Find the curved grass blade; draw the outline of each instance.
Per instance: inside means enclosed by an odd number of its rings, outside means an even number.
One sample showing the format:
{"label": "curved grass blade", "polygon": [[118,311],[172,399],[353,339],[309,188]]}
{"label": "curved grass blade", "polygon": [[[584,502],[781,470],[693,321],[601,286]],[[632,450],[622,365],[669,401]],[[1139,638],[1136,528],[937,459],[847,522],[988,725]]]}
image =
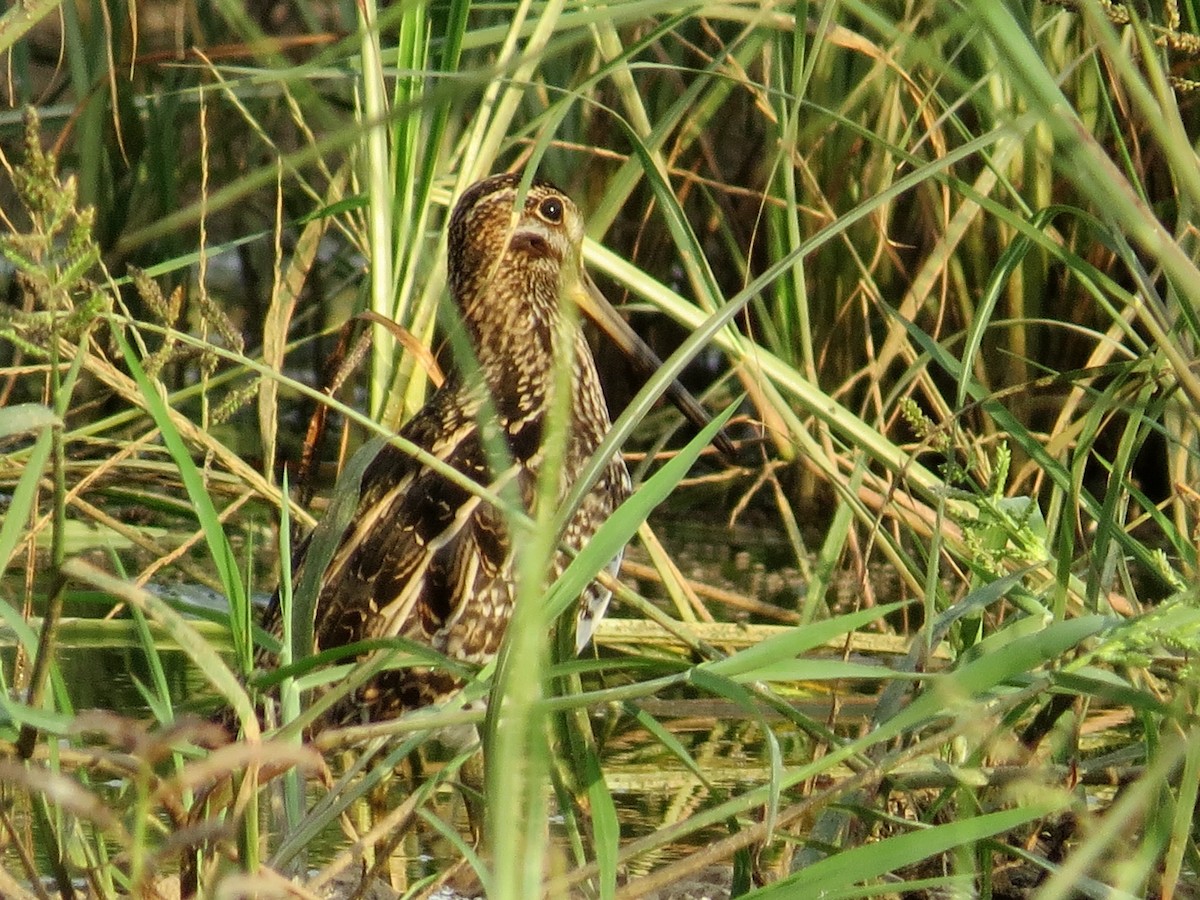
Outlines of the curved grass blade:
{"label": "curved grass blade", "polygon": [[917,830],[839,852],[807,867],[791,876],[746,896],[755,900],[793,898],[799,890],[806,896],[825,896],[834,892],[840,892],[971,843],[993,837],[1062,810],[1070,805],[1072,798],[1065,794],[1033,801],[1016,808],[956,821],[926,829]]}
{"label": "curved grass blade", "polygon": [[158,427],[164,443],[177,467],[201,527],[214,564],[230,602],[232,635],[237,658],[244,671],[249,671],[253,663],[253,646],[250,638],[253,619],[248,597],[237,566],[233,550],[202,477],[169,414],[162,396],[145,372],[121,329],[113,328],[112,333],[141,392],[145,406]]}
{"label": "curved grass blade", "polygon": [[758,670],[765,670],[784,661],[791,660],[844,634],[853,632],[865,625],[891,614],[907,605],[906,601],[870,608],[803,626],[796,627],[789,632],[776,635],[723,659],[703,664],[711,673],[731,678],[754,679]]}
{"label": "curved grass blade", "polygon": [[[674,457],[666,463],[607,519],[587,545],[567,567],[548,592],[545,601],[549,617],[555,618],[563,614],[601,570],[626,546],[650,512],[664,500],[684,477],[706,446],[729,419],[736,408],[735,403],[716,417]],[[602,445],[595,457],[608,458]]]}
{"label": "curved grass blade", "polygon": [[258,720],[249,696],[239,680],[212,646],[184,617],[155,595],[107,573],[79,559],[72,559],[65,562],[62,569],[64,575],[104,590],[136,607],[164,628],[170,636],[235,711],[249,739],[256,740],[259,736]]}
{"label": "curved grass blade", "polygon": [[52,446],[52,428],[45,427],[34,443],[12,495],[0,527],[0,575],[2,575],[21,536],[33,506],[38,484],[48,463]]}

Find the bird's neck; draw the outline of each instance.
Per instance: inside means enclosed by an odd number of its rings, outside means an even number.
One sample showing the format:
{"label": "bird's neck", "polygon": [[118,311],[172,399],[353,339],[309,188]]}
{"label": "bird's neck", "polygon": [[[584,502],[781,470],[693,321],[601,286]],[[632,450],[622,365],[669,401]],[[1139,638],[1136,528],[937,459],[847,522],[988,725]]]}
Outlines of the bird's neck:
{"label": "bird's neck", "polygon": [[[557,337],[542,334],[537,341],[507,341],[513,334],[506,328],[474,344],[479,365],[474,374],[466,376],[468,383],[485,387],[498,423],[505,432],[515,459],[529,459],[538,452],[545,438],[545,427],[564,411],[557,407],[560,390],[569,383],[570,394],[565,426],[569,431],[570,456],[587,458],[600,442],[610,426],[597,372],[585,337],[577,326]],[[555,343],[565,338],[572,342],[569,360],[555,359]]]}
{"label": "bird's neck", "polygon": [[[524,333],[503,329],[478,335],[474,343],[480,378],[486,381],[489,391],[498,403],[502,400],[521,401],[524,408],[549,406],[569,367],[573,407],[581,390],[587,390],[592,383],[599,387],[598,376],[585,338],[579,327],[549,327],[539,322],[530,322]],[[565,354],[559,351],[559,346],[571,348]]]}

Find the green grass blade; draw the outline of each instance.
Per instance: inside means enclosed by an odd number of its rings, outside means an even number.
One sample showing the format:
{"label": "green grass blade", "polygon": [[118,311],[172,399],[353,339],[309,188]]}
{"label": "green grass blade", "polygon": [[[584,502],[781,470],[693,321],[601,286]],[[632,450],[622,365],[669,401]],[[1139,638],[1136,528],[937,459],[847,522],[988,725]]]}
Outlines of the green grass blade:
{"label": "green grass blade", "polygon": [[232,631],[236,656],[243,671],[249,671],[253,664],[253,645],[250,639],[252,615],[234,553],[201,474],[173,423],[158,388],[150,381],[120,329],[113,330],[130,371],[139,387],[147,410],[157,425],[182,479],[202,530],[214,564],[230,602]]}
{"label": "green grass blade", "polygon": [[1016,808],[964,819],[943,825],[917,830],[839,852],[765,888],[746,895],[755,900],[795,897],[798,890],[808,896],[820,896],[826,892],[843,891],[962,846],[999,835],[1058,812],[1069,805],[1070,798],[1065,795],[1032,800]]}

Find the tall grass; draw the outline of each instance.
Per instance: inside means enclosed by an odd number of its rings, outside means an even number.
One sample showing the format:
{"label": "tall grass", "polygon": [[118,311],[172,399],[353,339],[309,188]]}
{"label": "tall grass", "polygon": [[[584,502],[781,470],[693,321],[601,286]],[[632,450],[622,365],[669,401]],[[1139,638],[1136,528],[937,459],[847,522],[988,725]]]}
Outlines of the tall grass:
{"label": "tall grass", "polygon": [[[22,4],[0,18],[8,75],[0,118],[4,367],[0,385],[2,626],[17,655],[3,670],[5,826],[13,850],[4,895],[68,894],[79,877],[101,896],[148,890],[160,864],[185,854],[205,892],[266,889],[293,875],[315,888],[366,861],[380,871],[407,828],[437,833],[494,897],[642,896],[702,873],[755,896],[914,894],[1183,897],[1200,869],[1193,819],[1200,761],[1196,729],[1197,338],[1195,102],[1188,76],[1198,19],[1191,1],[1147,11],[1084,0],[1062,6],[963,2],[678,5],[642,0],[605,6],[547,2],[326,6],[302,3],[285,33],[234,4],[184,5],[172,31],[137,4]],[[469,753],[419,777],[373,824],[349,820],[438,729],[486,723],[463,703],[304,740],[320,708],[370,675],[361,668],[311,707],[297,699],[345,674],[344,660],[301,652],[276,676],[298,694],[261,730],[254,692],[277,687],[253,671],[252,593],[272,590],[288,559],[265,520],[311,527],[323,514],[287,501],[276,461],[299,454],[298,423],[319,402],[354,428],[329,460],[373,436],[387,440],[427,393],[427,365],[379,328],[358,385],[333,399],[317,388],[333,334],[354,311],[374,310],[429,347],[444,323],[446,207],[477,176],[518,165],[560,182],[589,213],[588,265],[670,357],[600,449],[689,445],[668,461],[642,464],[639,490],[555,584],[545,585],[556,509],[512,519],[529,540],[516,623],[498,665],[473,674],[466,701],[491,694],[485,839],[477,854],[449,820],[442,800]],[[736,645],[674,565],[660,566],[679,615],[617,585],[617,612],[671,637],[581,658],[552,650],[548,635],[585,585],[673,490],[713,520],[765,520],[812,582],[788,614],[802,624]],[[61,662],[97,633],[151,661],[143,693],[153,725],[77,715]],[[629,742],[694,778],[660,828],[639,833],[612,793],[614,748]],[[721,464],[649,407],[671,376],[687,370],[749,448],[736,467]],[[759,735],[745,779],[723,784],[681,711],[703,697]],[[243,740],[223,746],[167,686],[158,654],[176,647],[240,721]],[[143,589],[177,576],[219,590],[230,611],[215,614]],[[97,592],[114,615],[134,610],[130,635],[80,620]],[[852,609],[836,603],[837,571],[856,584]],[[358,839],[318,852],[340,820]]]}

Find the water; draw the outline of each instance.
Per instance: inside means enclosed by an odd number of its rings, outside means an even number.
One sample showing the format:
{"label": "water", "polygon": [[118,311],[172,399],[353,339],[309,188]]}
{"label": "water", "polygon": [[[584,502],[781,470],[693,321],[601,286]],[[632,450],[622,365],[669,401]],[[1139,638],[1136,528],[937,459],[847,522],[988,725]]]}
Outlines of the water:
{"label": "water", "polygon": [[[644,704],[704,770],[703,781],[627,714],[613,707],[595,711],[594,723],[603,743],[602,770],[617,809],[623,844],[650,836],[701,809],[768,779],[762,725],[731,704],[717,704],[697,691],[679,691]],[[162,650],[158,655],[165,698],[158,695],[156,674],[132,630],[112,627],[110,636],[90,634],[66,622],[57,659],[74,709],[101,708],[141,722],[153,732],[154,709],[172,708],[177,713],[199,708],[212,694],[207,680],[180,650]],[[767,589],[786,608],[794,611],[803,587],[798,568],[783,565],[791,549],[776,539],[742,529],[737,539],[721,542],[711,535],[669,549],[690,577],[742,593]],[[388,880],[402,889],[434,878],[461,860],[460,841],[469,829],[460,793],[448,787],[435,792],[388,853]],[[93,795],[129,826],[134,817],[128,776],[111,775],[94,783],[86,762],[72,756],[60,764],[63,772],[95,784]],[[398,776],[350,811],[360,833],[406,801],[414,783]],[[632,878],[729,834],[721,824],[635,858],[624,868]],[[318,870],[346,849],[352,841],[335,821],[307,844],[304,865]],[[808,760],[811,743],[791,726],[777,719],[770,722],[788,765]],[[569,871],[573,857],[562,817],[549,823],[554,858]],[[723,869],[701,882],[696,896],[729,896]],[[171,588],[171,598],[220,609],[223,598]],[[175,829],[159,809],[154,813],[163,831],[150,834],[150,847],[159,847]],[[308,786],[307,805],[317,803],[328,789],[315,779]],[[265,834],[281,819],[264,800],[262,827]],[[0,665],[11,672],[14,652],[11,646],[0,648]],[[161,777],[171,777],[170,755],[154,763]],[[428,760],[422,777],[433,777],[445,758]],[[472,896],[469,889],[460,887],[435,895],[443,898]],[[329,757],[334,767],[347,766],[353,755]],[[92,740],[92,756],[108,752],[102,741]],[[73,602],[67,608],[76,612],[90,608]],[[653,595],[654,585],[647,581],[639,585]],[[174,865],[178,854],[162,859],[167,866]],[[90,609],[107,612],[108,603]],[[45,872],[45,856],[37,864]],[[122,849],[112,843],[110,854]]]}

